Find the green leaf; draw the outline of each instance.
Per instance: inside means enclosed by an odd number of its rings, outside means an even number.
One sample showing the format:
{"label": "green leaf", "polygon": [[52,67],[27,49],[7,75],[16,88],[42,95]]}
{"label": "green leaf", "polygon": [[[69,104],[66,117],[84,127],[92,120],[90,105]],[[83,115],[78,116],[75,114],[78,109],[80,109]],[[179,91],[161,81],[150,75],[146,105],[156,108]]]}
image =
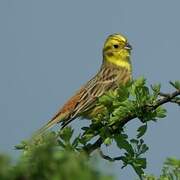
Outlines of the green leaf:
{"label": "green leaf", "polygon": [[79,142],[80,135],[74,139],[72,143],[73,148],[76,148],[78,146]]}
{"label": "green leaf", "polygon": [[135,91],[136,98],[136,102],[137,101],[139,105],[143,105],[148,102],[145,102],[150,99],[149,89],[145,86],[141,86],[143,87],[137,87]]}
{"label": "green leaf", "polygon": [[174,82],[169,81],[171,82],[169,83],[175,88],[179,90],[180,90],[180,81],[178,80]]}
{"label": "green leaf", "polygon": [[136,158],[135,161],[135,163],[134,163],[136,167],[140,167],[144,169],[146,168],[146,163],[147,165],[146,158]]}
{"label": "green leaf", "polygon": [[81,129],[85,131],[89,130],[89,127],[82,127]]}
{"label": "green leaf", "polygon": [[15,144],[15,149],[20,150],[25,150],[28,145],[29,143],[30,145],[30,140],[29,142],[24,140],[24,142],[23,140],[20,144],[16,145]]}
{"label": "green leaf", "polygon": [[127,108],[123,106],[118,106],[120,107],[116,108],[112,114],[115,116],[119,117],[117,118],[119,119],[123,117],[127,114],[128,110]]}
{"label": "green leaf", "polygon": [[160,92],[161,86],[161,84],[157,83],[159,84],[154,84],[152,87],[153,91],[158,92]]}
{"label": "green leaf", "polygon": [[134,81],[129,89],[129,91],[132,96],[136,96],[136,90],[139,86],[140,87],[144,86],[146,81],[144,77],[141,77],[135,80]]}
{"label": "green leaf", "polygon": [[135,139],[131,139],[130,142],[137,145],[139,142],[139,140]]}
{"label": "green leaf", "polygon": [[138,131],[137,139],[138,138],[142,137],[146,132],[147,130],[147,124],[140,126],[137,131]]}
{"label": "green leaf", "polygon": [[124,149],[125,150],[133,156],[134,155],[134,151],[131,145],[126,139],[123,135],[117,135],[116,134],[115,139],[117,145],[120,149]]}
{"label": "green leaf", "polygon": [[161,118],[162,118],[166,117],[166,114],[167,110],[161,106],[159,106],[156,110],[156,117]]}
{"label": "green leaf", "polygon": [[123,162],[123,167],[121,168],[123,168],[129,164],[130,165],[131,165],[139,177],[141,180],[142,178],[142,176],[144,173],[143,169],[147,168],[146,167],[146,159],[144,158],[135,158],[131,156],[129,156],[129,155],[125,153],[125,156],[122,156],[121,158]]}
{"label": "green leaf", "polygon": [[148,151],[149,148],[148,147],[146,144],[143,144],[141,148],[141,154],[143,154]]}
{"label": "green leaf", "polygon": [[113,91],[111,90],[109,91],[103,95],[104,96],[99,97],[99,103],[102,104],[106,106],[111,105],[114,99],[116,99],[117,91]]}
{"label": "green leaf", "polygon": [[60,146],[64,148],[65,148],[65,147],[64,143],[60,140],[58,139],[57,141],[59,145]]}
{"label": "green leaf", "polygon": [[139,166],[135,167],[137,166],[133,166],[133,168],[138,175],[141,180],[142,180],[142,176],[144,173],[144,172],[141,167],[137,167]]}
{"label": "green leaf", "polygon": [[25,149],[26,144],[22,143],[21,144],[15,145],[15,147],[18,151],[19,150]]}
{"label": "green leaf", "polygon": [[64,129],[59,132],[59,134],[63,141],[64,140],[65,142],[69,142],[73,134],[73,129],[70,127],[65,127]]}
{"label": "green leaf", "polygon": [[160,92],[161,86],[161,84],[155,84],[152,86],[153,94],[153,99],[156,100]]}
{"label": "green leaf", "polygon": [[174,84],[177,89],[180,89],[180,81],[175,81]]}
{"label": "green leaf", "polygon": [[146,79],[142,76],[140,77],[134,81],[135,86],[140,87],[140,86],[144,86],[146,82]]}
{"label": "green leaf", "polygon": [[104,142],[105,145],[111,145],[112,142],[111,137],[110,139],[109,137],[105,139]]}
{"label": "green leaf", "polygon": [[176,168],[180,168],[180,160],[173,158],[167,158],[165,162],[166,165],[172,166]]}
{"label": "green leaf", "polygon": [[120,86],[118,89],[118,101],[121,102],[125,101],[129,96],[128,88],[125,86]]}
{"label": "green leaf", "polygon": [[88,133],[89,134],[85,134],[80,141],[84,141],[84,143],[86,143],[94,137],[94,134]]}

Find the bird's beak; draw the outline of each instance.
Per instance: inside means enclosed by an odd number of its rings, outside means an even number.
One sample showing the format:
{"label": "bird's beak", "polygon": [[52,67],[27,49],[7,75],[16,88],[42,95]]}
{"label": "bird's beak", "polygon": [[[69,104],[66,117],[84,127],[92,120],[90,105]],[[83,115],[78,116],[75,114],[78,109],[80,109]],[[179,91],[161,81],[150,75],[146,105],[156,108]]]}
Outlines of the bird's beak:
{"label": "bird's beak", "polygon": [[128,42],[125,47],[125,49],[130,50],[132,50],[132,47]]}

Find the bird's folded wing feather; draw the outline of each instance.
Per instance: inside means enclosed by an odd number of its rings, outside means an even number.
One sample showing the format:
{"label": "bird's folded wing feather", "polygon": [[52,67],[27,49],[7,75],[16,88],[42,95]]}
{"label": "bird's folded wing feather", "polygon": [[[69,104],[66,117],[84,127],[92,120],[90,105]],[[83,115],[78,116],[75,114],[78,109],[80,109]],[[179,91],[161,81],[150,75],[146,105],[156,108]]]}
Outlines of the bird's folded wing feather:
{"label": "bird's folded wing feather", "polygon": [[118,73],[110,68],[106,67],[108,68],[103,68],[98,72],[96,76],[95,76],[83,86],[80,90],[76,92],[74,96],[69,99],[64,105],[55,115],[44,127],[43,125],[42,131],[44,131],[48,129],[54,125],[55,124],[61,122],[63,122],[63,126],[65,126],[74,119],[80,114],[86,111],[94,105],[98,97],[102,96],[104,93],[111,89],[113,90],[114,89],[118,87],[117,80],[117,78],[119,78],[118,74],[122,74],[123,77],[124,75],[123,70],[122,73],[118,70],[119,71]]}

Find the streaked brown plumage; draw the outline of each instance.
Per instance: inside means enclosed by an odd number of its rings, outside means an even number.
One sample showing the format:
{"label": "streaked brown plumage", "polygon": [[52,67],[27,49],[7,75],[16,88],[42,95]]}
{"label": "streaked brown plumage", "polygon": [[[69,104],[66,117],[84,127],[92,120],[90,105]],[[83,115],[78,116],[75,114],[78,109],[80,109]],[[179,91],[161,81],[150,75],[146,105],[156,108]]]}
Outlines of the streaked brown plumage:
{"label": "streaked brown plumage", "polygon": [[93,109],[96,104],[98,96],[99,97],[109,90],[114,90],[119,87],[120,84],[124,84],[128,82],[131,78],[131,70],[130,53],[131,47],[128,43],[126,38],[119,34],[114,34],[109,36],[106,41],[103,50],[103,62],[101,67],[97,74],[89,81],[76,92],[74,96],[71,97],[57,113],[46,125],[41,128],[39,132],[41,133],[43,132],[57,123],[62,122],[62,125],[65,126],[70,122],[83,113],[87,112],[89,109]]}

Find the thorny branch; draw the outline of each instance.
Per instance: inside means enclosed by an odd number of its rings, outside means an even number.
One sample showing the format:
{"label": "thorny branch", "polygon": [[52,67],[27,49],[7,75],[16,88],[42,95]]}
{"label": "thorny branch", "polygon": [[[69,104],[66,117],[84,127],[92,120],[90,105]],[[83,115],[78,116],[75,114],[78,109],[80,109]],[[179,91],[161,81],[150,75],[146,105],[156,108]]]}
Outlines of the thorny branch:
{"label": "thorny branch", "polygon": [[[163,93],[158,94],[163,97],[158,100],[157,101],[154,105],[151,106],[151,109],[154,110],[160,106],[169,102],[177,103],[179,106],[179,101],[180,89],[178,89],[170,82],[171,85],[177,89],[177,90],[172,93],[167,94]],[[96,143],[86,145],[83,149],[88,153],[86,154],[90,154],[97,149],[100,149],[100,148],[103,143],[103,139],[100,137],[94,142]],[[114,129],[114,132],[120,128],[121,126],[121,128],[130,121],[138,117],[134,114],[128,114],[125,118],[120,121],[118,125],[118,129]],[[104,159],[112,161],[117,160],[121,157],[113,158],[112,158],[108,156],[103,154],[101,150],[100,150],[100,154]],[[144,108],[147,108],[147,106],[146,104]]]}

